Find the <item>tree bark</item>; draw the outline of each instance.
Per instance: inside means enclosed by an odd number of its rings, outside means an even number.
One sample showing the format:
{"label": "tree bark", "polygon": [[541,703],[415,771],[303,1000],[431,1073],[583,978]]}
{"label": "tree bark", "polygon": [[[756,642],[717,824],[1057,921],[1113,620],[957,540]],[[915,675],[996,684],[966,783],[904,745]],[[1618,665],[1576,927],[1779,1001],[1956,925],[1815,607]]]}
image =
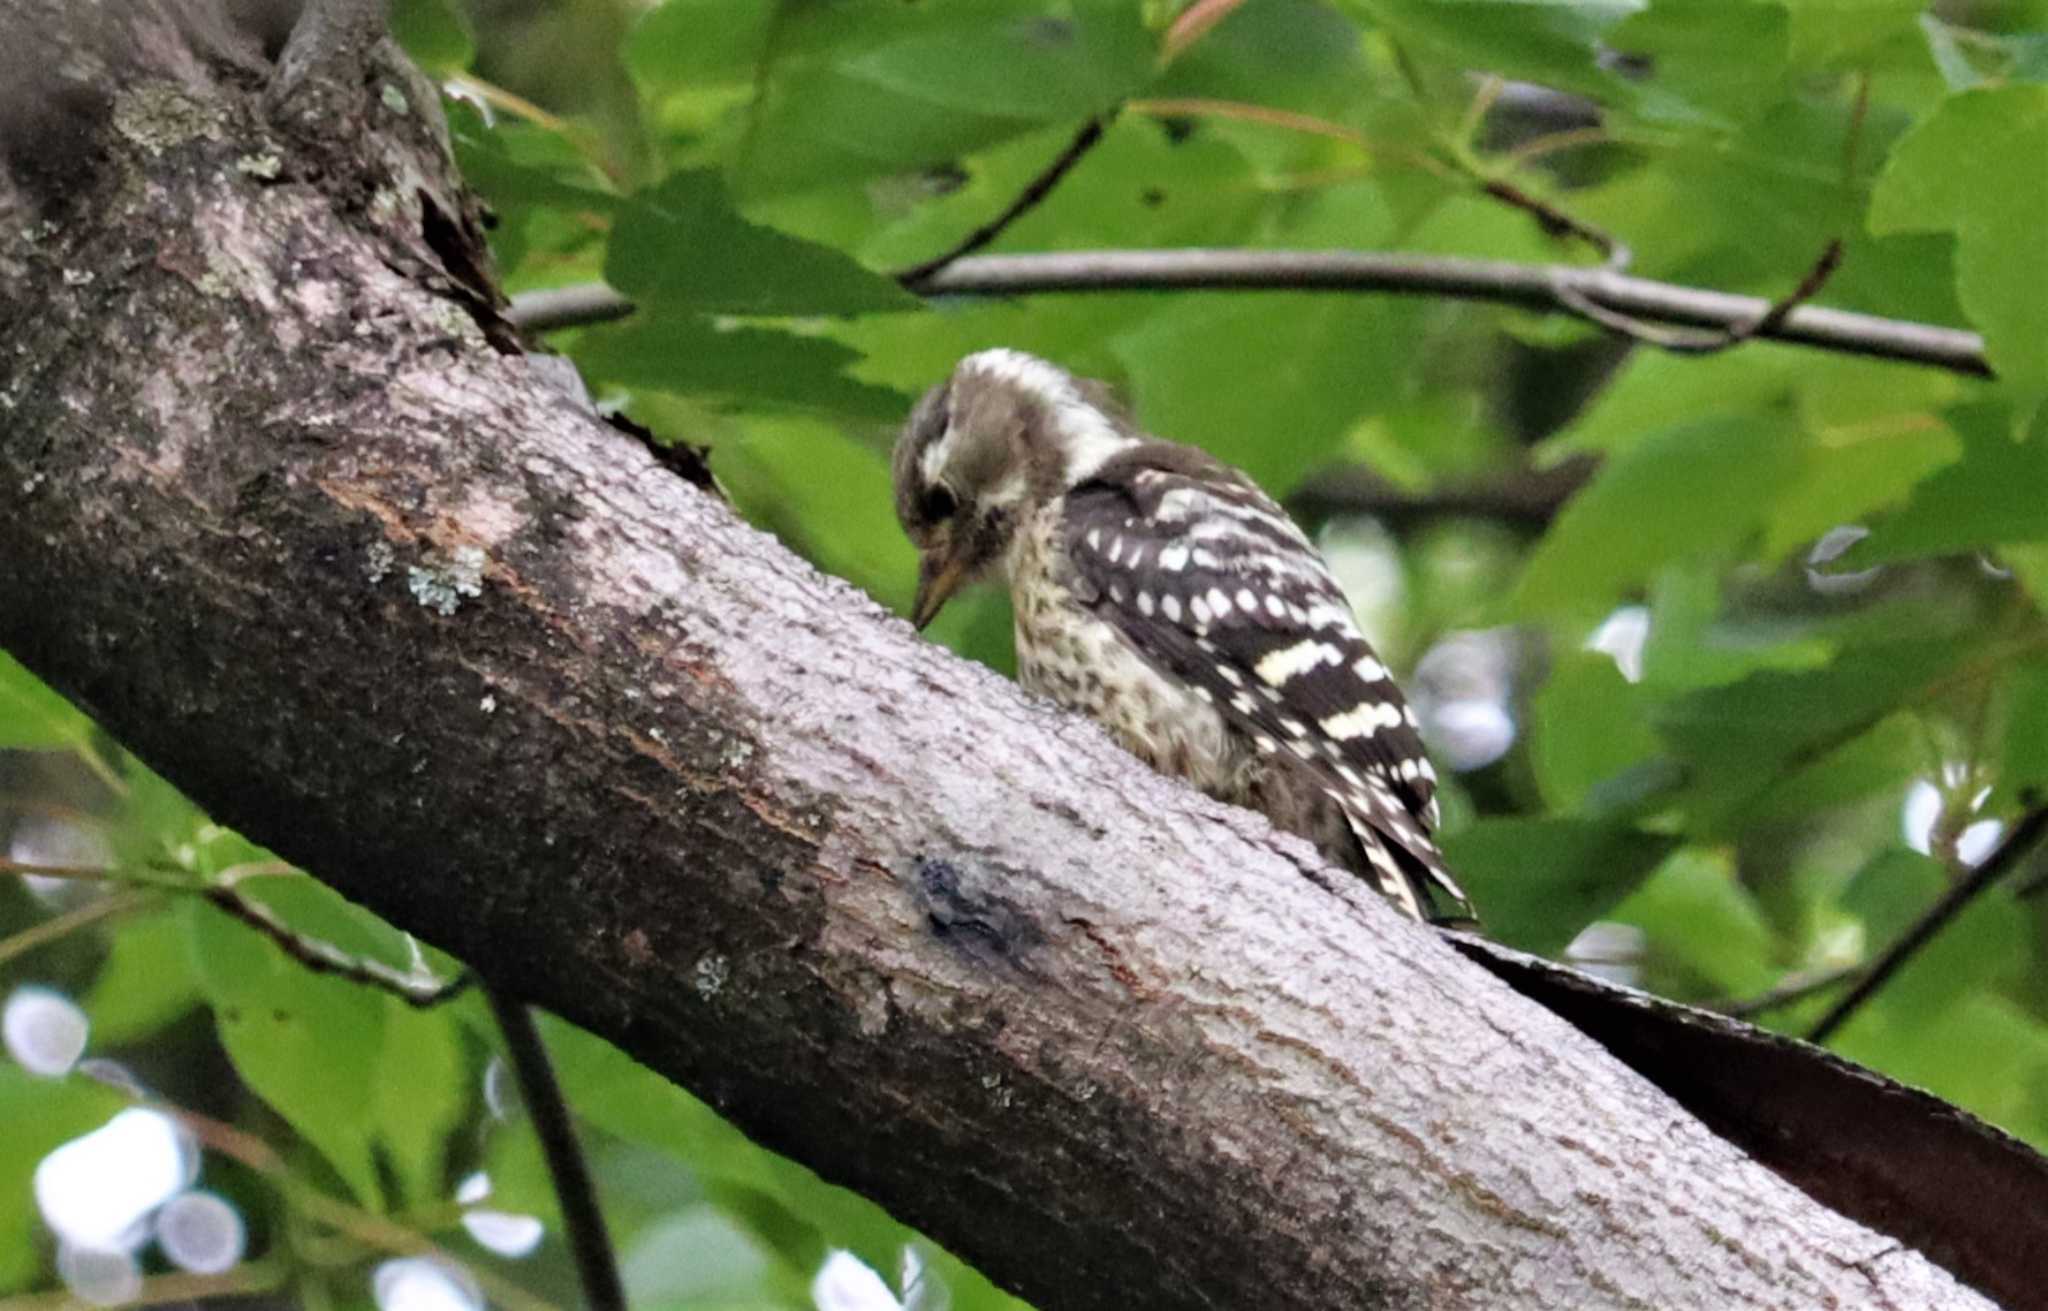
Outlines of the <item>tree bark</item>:
{"label": "tree bark", "polygon": [[717,1106],[760,1140],[868,1194],[1044,1307],[1982,1307],[1990,1304],[1899,1243],[1827,1210],[1736,1150],[1577,1031],[1523,999],[1261,821],[1145,771],[1094,728],[933,647],[846,584],[820,575],[555,389],[503,340],[464,263],[471,252],[426,93],[385,48],[321,142],[278,128],[244,49],[170,0],[121,6],[95,27],[35,0],[44,22],[0,37],[40,78],[0,108],[0,487],[0,640],[212,812],[392,920],[624,1048]]}

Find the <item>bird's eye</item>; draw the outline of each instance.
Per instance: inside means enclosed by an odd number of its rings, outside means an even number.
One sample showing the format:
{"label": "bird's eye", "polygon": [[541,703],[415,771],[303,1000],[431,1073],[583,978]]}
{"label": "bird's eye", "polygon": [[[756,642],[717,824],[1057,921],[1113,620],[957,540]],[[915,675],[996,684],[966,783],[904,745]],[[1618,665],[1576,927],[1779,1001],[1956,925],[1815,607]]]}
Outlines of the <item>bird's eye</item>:
{"label": "bird's eye", "polygon": [[936,523],[950,518],[958,509],[957,499],[945,485],[933,485],[924,492],[918,507],[920,517],[927,522]]}

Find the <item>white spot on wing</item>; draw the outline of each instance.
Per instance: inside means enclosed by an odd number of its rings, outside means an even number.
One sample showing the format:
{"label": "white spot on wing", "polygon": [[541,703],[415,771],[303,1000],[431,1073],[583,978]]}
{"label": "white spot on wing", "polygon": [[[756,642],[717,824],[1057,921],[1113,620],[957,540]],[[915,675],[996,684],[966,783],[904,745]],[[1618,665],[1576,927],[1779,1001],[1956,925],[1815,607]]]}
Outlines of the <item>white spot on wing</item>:
{"label": "white spot on wing", "polygon": [[1281,686],[1297,676],[1326,662],[1335,663],[1342,659],[1342,653],[1338,648],[1312,638],[1306,638],[1290,646],[1269,653],[1256,664],[1255,671],[1262,680],[1274,686]]}
{"label": "white spot on wing", "polygon": [[1319,721],[1321,729],[1330,737],[1340,740],[1371,737],[1382,728],[1392,728],[1400,722],[1400,711],[1390,702],[1367,702]]}

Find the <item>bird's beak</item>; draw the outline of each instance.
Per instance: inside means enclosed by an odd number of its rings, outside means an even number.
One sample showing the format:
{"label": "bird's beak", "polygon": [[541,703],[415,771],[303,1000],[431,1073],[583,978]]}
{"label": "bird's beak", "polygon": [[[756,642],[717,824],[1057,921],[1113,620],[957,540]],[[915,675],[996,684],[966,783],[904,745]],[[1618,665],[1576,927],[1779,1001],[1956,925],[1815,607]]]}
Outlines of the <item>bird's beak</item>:
{"label": "bird's beak", "polygon": [[927,553],[921,556],[918,584],[912,611],[912,621],[916,629],[922,630],[934,619],[946,602],[965,581],[967,572],[965,560],[958,556],[942,556],[937,553]]}

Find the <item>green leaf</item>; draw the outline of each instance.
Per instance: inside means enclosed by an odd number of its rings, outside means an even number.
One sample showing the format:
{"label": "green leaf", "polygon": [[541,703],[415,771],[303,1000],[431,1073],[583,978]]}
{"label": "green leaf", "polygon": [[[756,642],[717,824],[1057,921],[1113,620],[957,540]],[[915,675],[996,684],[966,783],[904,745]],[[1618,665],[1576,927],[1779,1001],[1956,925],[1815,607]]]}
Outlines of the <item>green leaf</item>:
{"label": "green leaf", "polygon": [[691,1304],[728,1308],[736,1301],[773,1294],[795,1273],[752,1232],[722,1209],[706,1202],[684,1207],[645,1226],[620,1253],[620,1273],[632,1306]]}
{"label": "green leaf", "polygon": [[1627,89],[1600,70],[1595,54],[1604,32],[1635,6],[1623,0],[1350,0],[1346,7],[1374,16],[1385,30],[1454,64],[1592,94],[1613,96]]}
{"label": "green leaf", "polygon": [[1644,689],[1627,681],[1606,653],[1573,652],[1559,659],[1533,705],[1534,730],[1530,742],[1531,763],[1547,805],[1554,811],[1574,811],[1583,806],[1597,785],[1661,754],[1661,744],[1649,726]]}
{"label": "green leaf", "polygon": [[119,1046],[151,1035],[187,1012],[202,999],[188,948],[184,921],[178,913],[169,910],[126,920],[114,931],[109,954],[81,1003],[90,1018],[95,1041],[106,1046]]}
{"label": "green leaf", "polygon": [[1922,15],[1919,22],[1927,40],[1929,52],[1949,89],[1955,91],[2010,81],[2021,82],[2048,82],[2048,31],[1997,33],[1949,24],[1931,12]]}
{"label": "green leaf", "polygon": [[1975,640],[1906,640],[1847,649],[1825,669],[1796,672],[1764,671],[1732,684],[1691,693],[1668,704],[1657,717],[1658,729],[1678,754],[1704,774],[1759,789],[1770,784],[1775,770],[1842,743],[1901,706],[1913,703],[1930,691],[1936,679],[1982,647]]}
{"label": "green leaf", "polygon": [[[1380,298],[1274,296],[1253,298],[1207,298],[1155,318],[1117,340],[1115,349],[1127,368],[1134,408],[1150,430],[1200,447],[1251,474],[1270,494],[1285,495],[1308,471],[1337,457],[1346,430],[1368,408],[1400,393],[1403,372],[1417,350],[1416,307]],[[1245,368],[1247,343],[1258,343],[1258,368]]]}
{"label": "green leaf", "polygon": [[636,83],[649,95],[698,90],[706,86],[753,80],[779,9],[789,8],[779,0],[666,0],[643,14],[622,46],[622,56]]}
{"label": "green leaf", "polygon": [[1873,233],[1952,230],[1957,240],[1957,292],[1964,309],[1983,334],[1990,362],[2000,378],[2034,388],[2048,387],[2048,254],[2048,241],[2042,240],[2042,216],[2048,213],[2048,169],[2037,165],[2048,156],[2048,86],[2024,85],[1972,90],[1952,97],[1897,144],[1872,199],[1868,222]]}
{"label": "green leaf", "polygon": [[1880,954],[1903,935],[1922,911],[1937,899],[1949,881],[1941,863],[1924,854],[1897,846],[1882,851],[1859,870],[1841,894],[1841,908],[1862,921],[1866,943],[1864,955],[1868,958]]}
{"label": "green leaf", "polygon": [[380,1210],[387,1203],[376,1168],[372,1114],[382,1046],[383,999],[369,990],[338,979],[313,974],[289,959],[272,943],[208,903],[195,898],[182,905],[193,959],[214,1012],[220,1042],[243,1081],[317,1150],[362,1204]]}
{"label": "green leaf", "polygon": [[906,416],[915,398],[848,378],[843,370],[860,360],[860,353],[829,339],[758,327],[716,327],[702,318],[657,310],[581,333],[570,353],[592,384],[612,383],[677,393],[714,407],[744,406],[898,423]]}
{"label": "green leaf", "polygon": [[462,20],[445,0],[392,0],[389,12],[389,31],[408,55],[427,72],[441,74],[467,68],[475,54],[473,42]]}
{"label": "green leaf", "polygon": [[703,170],[678,173],[651,190],[637,193],[621,208],[605,262],[605,279],[623,293],[655,310],[761,315],[844,315],[914,308],[920,303],[890,280],[868,270],[842,252],[752,223],[738,215],[717,175]]}
{"label": "green leaf", "polygon": [[1540,447],[1545,464],[1582,452],[1621,453],[1654,436],[1712,416],[1743,414],[1772,406],[1792,394],[1794,381],[1811,359],[1788,348],[1769,343],[1749,343],[1740,351],[1693,357],[1653,351],[1635,353],[1574,421]]}
{"label": "green leaf", "polygon": [[[1766,531],[1762,554],[1772,560],[1815,540],[1835,526],[1854,523],[1907,499],[1916,484],[1959,458],[1963,445],[1950,425],[1924,417],[1818,434],[1806,465],[1777,506]],[[1837,561],[1830,568],[1842,568],[1845,562]]]}
{"label": "green leaf", "polygon": [[[191,898],[180,909],[201,988],[212,1007],[221,1041],[241,1078],[317,1150],[361,1202],[375,1209],[439,1197],[442,1160],[437,1140],[456,1121],[465,1095],[456,1032],[442,1015],[416,1015],[399,1000],[371,986],[315,972],[285,954],[273,941],[201,899]],[[411,965],[411,940],[309,878],[244,880],[237,888],[245,897],[256,895],[292,932],[349,956],[374,959],[399,970]],[[386,1193],[385,1166],[395,1167],[400,1196]]]}
{"label": "green leaf", "polygon": [[1927,7],[1922,0],[1787,0],[1791,20],[1794,63],[1802,67],[1848,67],[1860,62],[1867,67],[1872,51],[1883,45],[1915,37],[1917,20]]}
{"label": "green leaf", "polygon": [[1748,797],[1739,810],[1730,816],[1741,830],[1751,831],[1777,824],[1807,825],[1840,807],[1881,795],[1895,801],[1905,781],[1925,764],[1926,730],[1911,714],[1899,713],[1882,719],[1838,749],[1824,753],[1805,767],[1797,767],[1773,781],[1767,790]]}
{"label": "green leaf", "polygon": [[1656,990],[1683,1000],[1715,996],[1746,996],[1763,991],[1776,981],[1774,938],[1752,895],[1737,879],[1727,860],[1717,854],[1689,847],[1673,853],[1640,889],[1606,918],[1642,928],[1649,944],[1646,965]]}
{"label": "green leaf", "polygon": [[1558,518],[1533,555],[1517,587],[1512,603],[1522,615],[1596,606],[1649,579],[1664,564],[1732,551],[1764,520],[1806,457],[1807,444],[1801,433],[1782,417],[1758,414],[1706,419],[1667,430],[1610,459]]}
{"label": "green leaf", "polygon": [[787,10],[776,33],[775,58],[757,97],[735,183],[746,195],[797,190],[935,165],[1047,124],[1072,123],[1105,111],[1151,77],[1156,49],[1136,7],[1125,0],[1076,0],[1056,8],[1029,0],[986,0],[976,5],[908,6],[868,2]]}
{"label": "green leaf", "polygon": [[1962,459],[1935,472],[1915,489],[1908,504],[1845,553],[1840,564],[1851,569],[1892,560],[1948,553],[2012,543],[2048,541],[2048,459],[2048,405],[2036,412],[2031,433],[2016,441],[2009,408],[1989,403],[1954,409],[1948,417],[1961,441]]}
{"label": "green leaf", "polygon": [[[691,1166],[728,1213],[748,1212],[755,1231],[770,1239],[799,1270],[813,1271],[831,1248],[847,1248],[878,1270],[894,1272],[904,1246],[917,1236],[866,1199],[821,1180],[808,1169],[757,1146],[705,1104],[597,1038],[546,1017],[541,1025],[565,1092],[578,1114],[611,1134],[658,1149]],[[1022,1308],[952,1256],[920,1244],[961,1307]]]}
{"label": "green leaf", "polygon": [[0,1123],[8,1127],[0,1136],[0,1294],[27,1288],[42,1274],[32,1180],[37,1165],[51,1151],[66,1142],[98,1128],[131,1103],[124,1094],[80,1075],[52,1079],[34,1076],[12,1063],[0,1063]]}
{"label": "green leaf", "polygon": [[[897,523],[885,452],[857,441],[834,426],[812,420],[756,418],[747,423],[736,438],[719,443],[716,459],[721,480],[749,520],[768,528],[820,568],[859,583],[880,600],[907,614],[917,569],[915,551]],[[943,614],[952,617],[957,600]]]}
{"label": "green leaf", "polygon": [[1489,934],[1506,944],[1536,953],[1556,954],[1587,926],[1625,899],[1676,845],[1675,839],[1641,832],[1626,826],[1563,818],[1488,818],[1447,836],[1442,843],[1449,864],[1472,897]]}
{"label": "green leaf", "polygon": [[1200,97],[1254,104],[1328,117],[1340,115],[1372,90],[1369,71],[1362,56],[1360,31],[1354,22],[1318,0],[1263,0],[1241,5],[1178,57],[1148,94],[1160,97]]}
{"label": "green leaf", "polygon": [[2039,1149],[2048,1150],[2048,1029],[2004,997],[1981,992],[1969,993],[1941,1012],[1938,1022],[1929,1023],[1918,1007],[1889,1005],[1888,988],[1844,1027],[1831,1044],[1842,1055],[1924,1089],[2019,1135]]}
{"label": "green leaf", "polygon": [[94,728],[90,720],[4,651],[0,649],[0,751],[57,747],[74,748],[89,741]]}
{"label": "green leaf", "polygon": [[1647,80],[1637,88],[1643,115],[1701,116],[1723,124],[1748,118],[1776,100],[1787,66],[1790,20],[1781,0],[1656,0],[1614,27],[1604,40],[1612,49],[1652,60]]}
{"label": "green leaf", "polygon": [[448,1006],[423,1011],[389,995],[383,997],[383,1031],[372,1115],[381,1148],[380,1158],[391,1166],[404,1201],[418,1208],[446,1198],[449,1136],[464,1124],[473,1084],[458,1022]]}
{"label": "green leaf", "polygon": [[488,126],[473,105],[450,100],[447,109],[454,152],[465,181],[501,213],[525,207],[545,207],[610,216],[626,203],[623,198],[598,186],[590,165],[561,134],[521,122]]}
{"label": "green leaf", "polygon": [[2006,711],[2002,761],[1997,778],[1997,797],[1993,803],[2018,801],[2032,792],[2035,801],[2048,796],[2048,666],[2035,659],[2017,667],[2006,683],[2009,699]]}

